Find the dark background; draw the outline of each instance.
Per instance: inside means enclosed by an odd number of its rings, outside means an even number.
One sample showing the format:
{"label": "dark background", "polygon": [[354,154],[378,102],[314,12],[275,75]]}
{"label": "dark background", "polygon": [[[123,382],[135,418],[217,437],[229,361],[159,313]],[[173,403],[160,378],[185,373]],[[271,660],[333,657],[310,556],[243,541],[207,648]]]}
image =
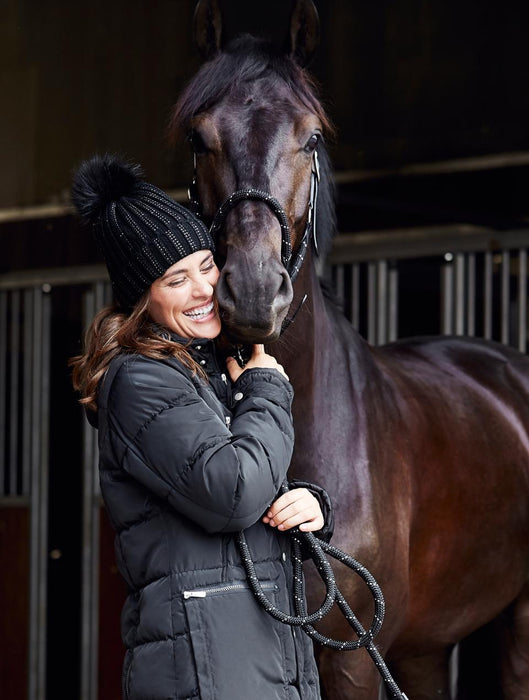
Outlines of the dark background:
{"label": "dark background", "polygon": [[[320,83],[322,99],[337,129],[337,141],[330,149],[338,183],[338,220],[340,233],[409,227],[448,222],[480,224],[500,229],[525,226],[529,215],[527,192],[529,165],[529,41],[529,3],[519,0],[492,2],[476,0],[318,0],[322,42],[310,68]],[[93,0],[88,4],[61,0],[4,0],[0,5],[0,272],[101,262],[97,250],[71,214],[68,197],[72,171],[80,161],[96,152],[114,151],[142,163],[148,179],[181,198],[191,178],[191,157],[184,144],[172,150],[164,137],[170,110],[183,86],[201,64],[191,33],[193,0]],[[79,679],[79,603],[81,477],[80,472],[81,415],[71,388],[67,359],[81,348],[80,290],[56,289],[54,295],[50,472],[50,550],[61,554],[49,560],[48,697],[76,697]],[[283,42],[291,6],[289,0],[221,0],[227,38],[248,30]],[[427,265],[416,271],[409,298],[429,294]],[[112,637],[109,654],[100,658],[119,677],[119,655],[115,659]],[[119,612],[110,593],[106,597],[116,637]],[[103,550],[102,571],[114,577],[112,558]]]}
{"label": "dark background", "polygon": [[[506,223],[526,214],[526,164],[529,160],[528,26],[529,5],[523,1],[489,2],[475,0],[320,0],[321,43],[311,68],[321,84],[322,97],[339,133],[332,154],[340,185],[340,229],[351,231],[440,219],[489,220]],[[59,0],[5,0],[0,5],[1,87],[0,134],[0,214],[13,207],[67,203],[72,169],[85,157],[108,149],[142,162],[148,178],[165,189],[187,188],[192,167],[187,148],[170,149],[164,137],[170,109],[182,87],[200,65],[191,32],[193,0],[94,0],[88,4]],[[0,269],[60,264],[85,256],[81,242],[58,231],[56,240],[47,229],[32,232],[37,251],[9,250],[20,232],[2,230]],[[221,0],[227,39],[241,31],[252,31],[283,42],[291,6],[290,0],[271,0],[265,3]]]}

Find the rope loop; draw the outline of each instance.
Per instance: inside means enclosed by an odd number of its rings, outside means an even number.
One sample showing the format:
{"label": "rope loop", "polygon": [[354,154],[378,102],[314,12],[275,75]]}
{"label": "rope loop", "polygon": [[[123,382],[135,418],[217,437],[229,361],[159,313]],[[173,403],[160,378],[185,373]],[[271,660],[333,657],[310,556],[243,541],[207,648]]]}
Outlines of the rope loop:
{"label": "rope loop", "polygon": [[[362,647],[366,648],[382,678],[390,697],[400,700],[407,700],[407,696],[401,691],[391,675],[380,653],[374,644],[374,639],[381,629],[385,613],[385,601],[379,585],[367,568],[355,559],[341,550],[318,538],[311,532],[302,532],[296,527],[288,531],[291,538],[294,576],[294,616],[279,609],[266,597],[259,581],[244,532],[238,532],[236,539],[241,554],[249,585],[257,601],[270,616],[284,624],[299,627],[311,638],[324,646],[340,651],[356,650]],[[326,555],[339,561],[352,570],[366,583],[374,601],[374,613],[370,627],[366,631],[337,587],[334,573]],[[326,587],[325,599],[319,609],[312,613],[308,614],[304,592],[304,578],[301,552],[302,544],[307,548]],[[313,623],[320,621],[329,613],[335,602],[345,618],[357,636],[356,640],[341,641],[323,635],[313,627]],[[289,490],[286,480],[281,487],[283,493]]]}

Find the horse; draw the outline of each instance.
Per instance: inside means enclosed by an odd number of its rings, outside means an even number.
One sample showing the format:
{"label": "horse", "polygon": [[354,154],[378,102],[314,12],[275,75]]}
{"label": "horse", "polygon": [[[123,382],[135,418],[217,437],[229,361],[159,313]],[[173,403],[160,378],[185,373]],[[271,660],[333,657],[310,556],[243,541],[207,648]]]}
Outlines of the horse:
{"label": "horse", "polygon": [[[235,344],[262,343],[283,364],[294,387],[295,450],[289,474],[325,486],[334,502],[336,525],[333,543],[365,565],[380,585],[386,601],[386,617],[375,642],[401,689],[413,700],[451,699],[450,662],[454,648],[460,649],[457,698],[494,697],[516,700],[529,699],[529,357],[500,343],[463,337],[416,337],[372,347],[353,328],[319,279],[317,254],[324,259],[335,234],[335,191],[326,139],[333,129],[319,96],[319,85],[306,67],[319,41],[318,14],[312,1],[294,0],[287,45],[281,49],[258,37],[242,34],[223,47],[221,13],[216,0],[200,0],[195,11],[195,36],[204,61],[179,95],[168,124],[172,139],[189,138],[194,158],[194,177],[189,199],[214,230],[221,273],[216,293],[227,337]],[[377,700],[379,691],[379,673],[365,651],[342,652],[316,647],[323,698]],[[337,584],[361,621],[369,621],[373,602],[359,579],[337,566]],[[332,614],[318,625],[333,638],[354,638],[344,618]],[[307,595],[316,608],[320,591],[309,568],[307,572]],[[486,639],[487,662],[478,638],[482,630],[493,631]]]}

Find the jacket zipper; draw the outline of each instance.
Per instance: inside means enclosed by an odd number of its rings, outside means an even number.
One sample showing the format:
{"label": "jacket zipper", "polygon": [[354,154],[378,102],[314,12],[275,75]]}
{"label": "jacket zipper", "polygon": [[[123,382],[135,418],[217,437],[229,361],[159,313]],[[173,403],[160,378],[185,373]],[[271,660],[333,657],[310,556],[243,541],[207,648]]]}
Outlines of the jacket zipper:
{"label": "jacket zipper", "polygon": [[[183,591],[183,596],[185,600],[192,598],[205,598],[208,596],[235,590],[250,590],[246,584],[238,583],[224,586],[220,586],[212,588],[204,589],[187,590]],[[264,590],[277,590],[278,588],[277,584],[266,582],[261,585]]]}

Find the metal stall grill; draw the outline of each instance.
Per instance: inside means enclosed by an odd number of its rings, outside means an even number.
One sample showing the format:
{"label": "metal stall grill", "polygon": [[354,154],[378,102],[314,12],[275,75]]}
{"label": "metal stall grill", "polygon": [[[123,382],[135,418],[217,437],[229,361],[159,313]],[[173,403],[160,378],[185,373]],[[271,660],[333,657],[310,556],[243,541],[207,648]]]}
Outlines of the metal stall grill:
{"label": "metal stall grill", "polygon": [[[83,294],[85,323],[96,311],[111,299],[110,288],[104,266],[96,265],[81,268],[33,271],[0,275],[0,508],[3,512],[20,513],[13,530],[27,533],[27,581],[14,581],[7,593],[7,604],[27,589],[27,637],[26,658],[21,667],[22,679],[16,687],[1,688],[2,697],[24,697],[28,700],[47,700],[46,684],[48,615],[48,560],[50,555],[48,538],[50,461],[49,456],[49,439],[50,400],[53,390],[53,379],[50,373],[50,357],[52,342],[53,290],[58,286],[82,286],[85,290]],[[85,421],[84,427],[82,549],[81,699],[97,698],[97,637],[99,493],[97,475],[97,459],[94,433]],[[15,629],[15,621],[10,622],[10,610],[5,610],[8,630]]]}
{"label": "metal stall grill", "polygon": [[46,653],[46,593],[48,498],[48,412],[50,383],[49,370],[50,348],[50,319],[51,309],[47,286],[7,289],[2,285],[0,294],[0,506],[29,510],[29,623],[28,638],[29,656],[27,662],[28,698],[44,699]]}
{"label": "metal stall grill", "polygon": [[[528,321],[527,290],[529,233],[528,229],[500,232],[479,227],[455,225],[360,234],[344,234],[337,239],[326,263],[323,275],[331,282],[346,314],[355,328],[372,344],[383,344],[409,335],[432,334],[477,336],[507,344],[527,352]],[[420,288],[403,300],[406,276],[416,274],[421,268],[428,270],[429,279],[424,284],[436,290],[429,307],[425,302]],[[402,319],[407,316],[406,322],[402,328]]]}

